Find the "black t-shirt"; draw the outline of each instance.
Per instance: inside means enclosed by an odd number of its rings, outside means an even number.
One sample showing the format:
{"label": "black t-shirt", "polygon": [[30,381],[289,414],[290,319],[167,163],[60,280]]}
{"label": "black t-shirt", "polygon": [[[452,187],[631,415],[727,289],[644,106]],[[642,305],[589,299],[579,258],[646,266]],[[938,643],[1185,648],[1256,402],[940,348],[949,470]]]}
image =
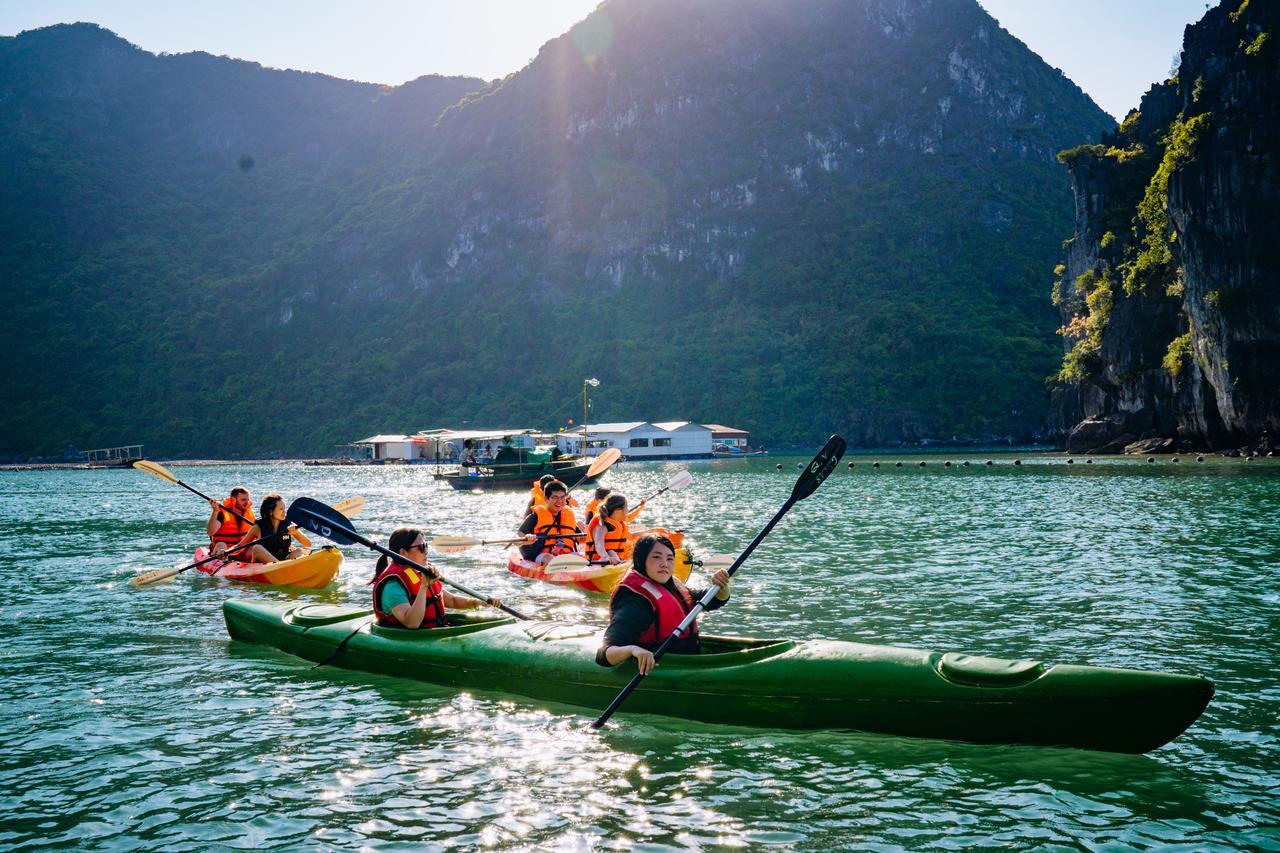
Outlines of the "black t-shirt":
{"label": "black t-shirt", "polygon": [[[545,541],[545,537],[540,537],[538,541],[532,544],[520,546],[520,551],[523,558],[530,561],[534,561],[543,549],[543,544]],[[533,533],[536,526],[537,518],[536,513],[530,512],[520,526],[518,533],[523,535]]]}
{"label": "black t-shirt", "polygon": [[[626,587],[620,587],[610,601],[610,621],[596,656],[596,662],[604,667],[612,666],[605,656],[605,650],[611,646],[641,645],[651,651],[656,650],[658,644],[638,643],[639,636],[655,622],[656,614],[653,605],[642,595]],[[695,637],[686,636],[673,643],[669,648],[669,653],[686,654],[698,654],[701,646]],[[714,611],[728,602],[714,597],[704,610]],[[695,605],[706,593],[707,589],[689,590]],[[664,587],[674,595],[680,597],[673,578]]]}

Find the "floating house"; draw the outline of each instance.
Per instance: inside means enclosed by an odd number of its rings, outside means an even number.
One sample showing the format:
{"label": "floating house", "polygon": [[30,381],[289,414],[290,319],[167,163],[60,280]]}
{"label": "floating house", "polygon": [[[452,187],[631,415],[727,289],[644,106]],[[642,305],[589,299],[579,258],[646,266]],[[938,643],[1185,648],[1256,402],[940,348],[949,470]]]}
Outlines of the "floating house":
{"label": "floating house", "polygon": [[480,461],[494,460],[503,446],[534,449],[534,430],[526,429],[463,430],[433,429],[410,435],[388,434],[377,435],[352,443],[356,458],[380,461],[427,462],[456,462],[462,455],[466,441],[471,440]]}
{"label": "floating house", "polygon": [[712,433],[712,440],[713,446],[725,447],[732,449],[746,451],[748,446],[749,432],[718,424],[704,424]]}
{"label": "floating house", "polygon": [[712,458],[712,431],[705,426],[687,421],[666,422],[631,422],[591,424],[558,433],[556,439],[557,445],[563,454],[595,456],[610,448],[618,448],[626,460],[688,459]]}
{"label": "floating house", "polygon": [[425,460],[425,440],[418,441],[415,436],[394,434],[379,434],[352,443],[356,458],[378,461],[404,461]]}

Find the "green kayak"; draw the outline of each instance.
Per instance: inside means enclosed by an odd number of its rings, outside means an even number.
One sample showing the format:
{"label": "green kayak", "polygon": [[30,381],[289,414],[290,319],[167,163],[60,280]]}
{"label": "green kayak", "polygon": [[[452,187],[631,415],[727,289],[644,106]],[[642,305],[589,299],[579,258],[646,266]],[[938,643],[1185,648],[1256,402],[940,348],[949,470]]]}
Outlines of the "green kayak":
{"label": "green kayak", "polygon": [[[622,713],[651,713],[711,722],[765,727],[854,729],[887,734],[984,742],[1059,745],[1134,753],[1149,751],[1170,741],[1197,719],[1214,693],[1213,683],[1203,677],[1100,667],[1054,665],[833,641],[764,640],[703,635],[704,654],[692,656],[668,655],[627,701]],[[312,661],[326,661],[346,638],[351,637],[332,665],[460,687],[515,694],[600,711],[635,674],[633,662],[610,669],[595,664],[599,630],[588,626],[453,614],[451,627],[417,631],[373,626],[370,611],[327,605],[283,606],[230,599],[223,608],[232,639],[271,646]]]}

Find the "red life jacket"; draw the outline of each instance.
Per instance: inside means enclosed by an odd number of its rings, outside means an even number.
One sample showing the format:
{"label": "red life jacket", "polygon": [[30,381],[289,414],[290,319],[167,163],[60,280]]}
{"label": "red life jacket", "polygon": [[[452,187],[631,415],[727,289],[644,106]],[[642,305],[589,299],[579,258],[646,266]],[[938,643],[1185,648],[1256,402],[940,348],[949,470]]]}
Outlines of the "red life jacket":
{"label": "red life jacket", "polygon": [[221,502],[218,516],[220,520],[220,525],[211,538],[214,543],[221,542],[229,547],[237,544],[255,523],[254,515],[251,507],[241,514],[248,521],[242,521],[232,513],[236,511],[233,498],[229,497]]}
{"label": "red life jacket", "polygon": [[[397,579],[402,583],[408,592],[410,603],[416,598],[423,582],[423,577],[417,570],[392,561],[374,583],[373,592],[373,607],[377,624],[386,627],[404,627],[392,613],[381,609],[381,591],[390,580]],[[447,622],[443,599],[443,587],[440,581],[436,580],[427,588],[430,596],[427,602],[423,621],[418,627],[423,629],[445,627]]]}
{"label": "red life jacket", "polygon": [[[674,595],[666,588],[633,569],[626,574],[614,592],[615,597],[623,586],[638,594],[651,604],[655,613],[654,620],[637,639],[639,645],[655,647],[671,635],[688,614],[695,604],[691,593],[677,578],[672,578],[679,596]],[[698,626],[695,618],[680,642],[695,650],[698,646]]]}
{"label": "red life jacket", "polygon": [[594,535],[597,528],[603,523],[605,530],[604,540],[606,550],[615,552],[621,560],[627,560],[630,556],[632,544],[630,540],[627,524],[625,520],[616,524],[608,519],[602,521],[597,515],[590,522],[587,529],[587,557],[593,562],[607,562],[607,555],[597,553]]}
{"label": "red life jacket", "polygon": [[538,535],[547,534],[541,552],[549,552],[554,556],[575,551],[575,540],[557,538],[555,534],[572,534],[577,532],[575,516],[572,511],[566,508],[554,515],[545,505],[538,505],[533,510],[536,520],[533,532]]}

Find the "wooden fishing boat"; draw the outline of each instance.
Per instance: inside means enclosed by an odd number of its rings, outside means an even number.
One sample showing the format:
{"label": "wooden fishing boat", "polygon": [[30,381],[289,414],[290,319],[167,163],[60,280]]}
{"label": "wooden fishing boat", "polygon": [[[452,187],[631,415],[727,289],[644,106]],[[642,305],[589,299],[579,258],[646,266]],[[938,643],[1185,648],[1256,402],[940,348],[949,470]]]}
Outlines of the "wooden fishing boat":
{"label": "wooden fishing boat", "polygon": [[[434,475],[434,479],[444,482],[457,490],[513,490],[528,489],[545,474],[553,474],[570,486],[586,476],[591,463],[582,463],[577,459],[537,463],[486,464],[448,469]],[[588,477],[583,483],[595,482],[595,477]]]}

